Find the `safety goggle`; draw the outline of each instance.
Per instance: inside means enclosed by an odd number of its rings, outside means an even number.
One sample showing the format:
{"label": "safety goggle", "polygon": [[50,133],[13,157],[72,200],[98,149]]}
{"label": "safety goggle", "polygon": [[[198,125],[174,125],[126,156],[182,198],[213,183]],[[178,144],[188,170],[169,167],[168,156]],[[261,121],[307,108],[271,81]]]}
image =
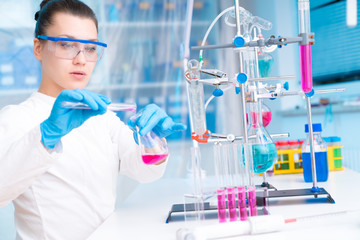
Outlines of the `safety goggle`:
{"label": "safety goggle", "polygon": [[[38,35],[37,38],[51,41],[55,42],[55,46],[54,51],[55,56],[62,59],[67,59],[72,60],[81,52],[83,52],[85,59],[90,62],[95,62],[100,59],[104,51],[107,46],[105,43],[86,40],[68,38],[50,37],[51,36]],[[48,49],[53,50],[50,48],[50,44]]]}

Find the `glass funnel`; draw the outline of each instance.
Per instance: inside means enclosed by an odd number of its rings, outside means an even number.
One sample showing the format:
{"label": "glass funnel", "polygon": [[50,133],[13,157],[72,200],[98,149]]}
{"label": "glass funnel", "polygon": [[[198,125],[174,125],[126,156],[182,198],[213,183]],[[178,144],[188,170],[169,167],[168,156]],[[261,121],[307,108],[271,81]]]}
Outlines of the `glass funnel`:
{"label": "glass funnel", "polygon": [[259,73],[260,77],[264,78],[269,76],[272,69],[274,62],[274,60],[271,54],[265,52],[259,51],[258,53],[258,57]]}
{"label": "glass funnel", "polygon": [[251,144],[252,153],[253,157],[253,164],[255,173],[262,173],[269,169],[273,165],[277,159],[277,150],[274,143],[262,123],[263,119],[260,114],[262,109],[261,105],[261,101],[257,102],[253,102],[249,103],[250,121],[248,128],[249,143]]}

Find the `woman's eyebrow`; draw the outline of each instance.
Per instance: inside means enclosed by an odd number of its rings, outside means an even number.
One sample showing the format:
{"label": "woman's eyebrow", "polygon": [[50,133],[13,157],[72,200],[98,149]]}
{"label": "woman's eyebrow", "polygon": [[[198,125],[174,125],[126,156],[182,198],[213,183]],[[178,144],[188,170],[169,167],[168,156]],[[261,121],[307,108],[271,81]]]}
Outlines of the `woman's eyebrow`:
{"label": "woman's eyebrow", "polygon": [[[74,36],[65,34],[60,34],[62,35],[58,35],[58,37],[62,37],[74,39],[79,39],[75,37]],[[80,39],[82,40],[97,41],[99,40],[97,39]]]}

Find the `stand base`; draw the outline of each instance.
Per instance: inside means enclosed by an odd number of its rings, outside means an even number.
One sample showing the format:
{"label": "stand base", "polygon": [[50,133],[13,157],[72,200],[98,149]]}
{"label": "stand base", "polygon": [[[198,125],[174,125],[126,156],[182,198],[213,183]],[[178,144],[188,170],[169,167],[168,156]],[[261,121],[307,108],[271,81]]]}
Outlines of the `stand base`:
{"label": "stand base", "polygon": [[[272,187],[267,188],[263,187],[264,191],[257,192],[256,200],[258,209],[258,215],[268,215],[269,213],[267,209],[269,205],[268,200],[274,198],[288,197],[307,196],[312,196],[316,199],[322,200],[322,196],[326,197],[327,202],[331,203],[335,203],[335,201],[327,191],[323,188],[294,189],[284,190],[278,190],[271,185],[268,185]],[[175,218],[171,215],[174,213],[185,213],[185,209],[190,212],[195,211],[195,203],[187,203],[186,205],[182,204],[173,204],[166,220],[166,224],[172,221],[184,221],[185,217],[183,214]],[[212,205],[208,202],[204,202],[204,212],[206,212],[206,218],[210,219],[214,219],[218,217],[217,209],[217,205]]]}
{"label": "stand base", "polygon": [[267,205],[266,200],[274,198],[288,197],[305,196],[312,196],[315,198],[319,198],[317,197],[326,195],[325,196],[327,200],[327,202],[331,203],[335,203],[335,201],[327,191],[323,188],[319,188],[313,189],[314,188],[311,188],[307,189],[299,189],[281,190],[269,191],[268,190],[266,194],[260,193],[263,195],[261,196],[257,195],[257,204],[261,206],[263,205]]}

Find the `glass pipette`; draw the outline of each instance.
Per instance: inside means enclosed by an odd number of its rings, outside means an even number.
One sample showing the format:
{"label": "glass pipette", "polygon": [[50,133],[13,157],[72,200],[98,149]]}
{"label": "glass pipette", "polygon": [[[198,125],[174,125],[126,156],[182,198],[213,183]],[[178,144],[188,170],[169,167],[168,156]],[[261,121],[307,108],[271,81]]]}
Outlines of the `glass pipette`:
{"label": "glass pipette", "polygon": [[348,210],[335,212],[329,213],[320,214],[307,216],[292,218],[284,219],[285,223],[292,223],[306,221],[312,220],[321,219],[329,217],[337,217],[343,215],[360,212],[360,209],[356,209],[358,210]]}
{"label": "glass pipette", "polygon": [[[136,104],[132,103],[112,103],[107,106],[107,108],[108,110],[113,111],[136,111]],[[85,103],[73,102],[64,101],[61,105],[65,108],[74,109],[90,109],[90,107],[86,104]]]}

